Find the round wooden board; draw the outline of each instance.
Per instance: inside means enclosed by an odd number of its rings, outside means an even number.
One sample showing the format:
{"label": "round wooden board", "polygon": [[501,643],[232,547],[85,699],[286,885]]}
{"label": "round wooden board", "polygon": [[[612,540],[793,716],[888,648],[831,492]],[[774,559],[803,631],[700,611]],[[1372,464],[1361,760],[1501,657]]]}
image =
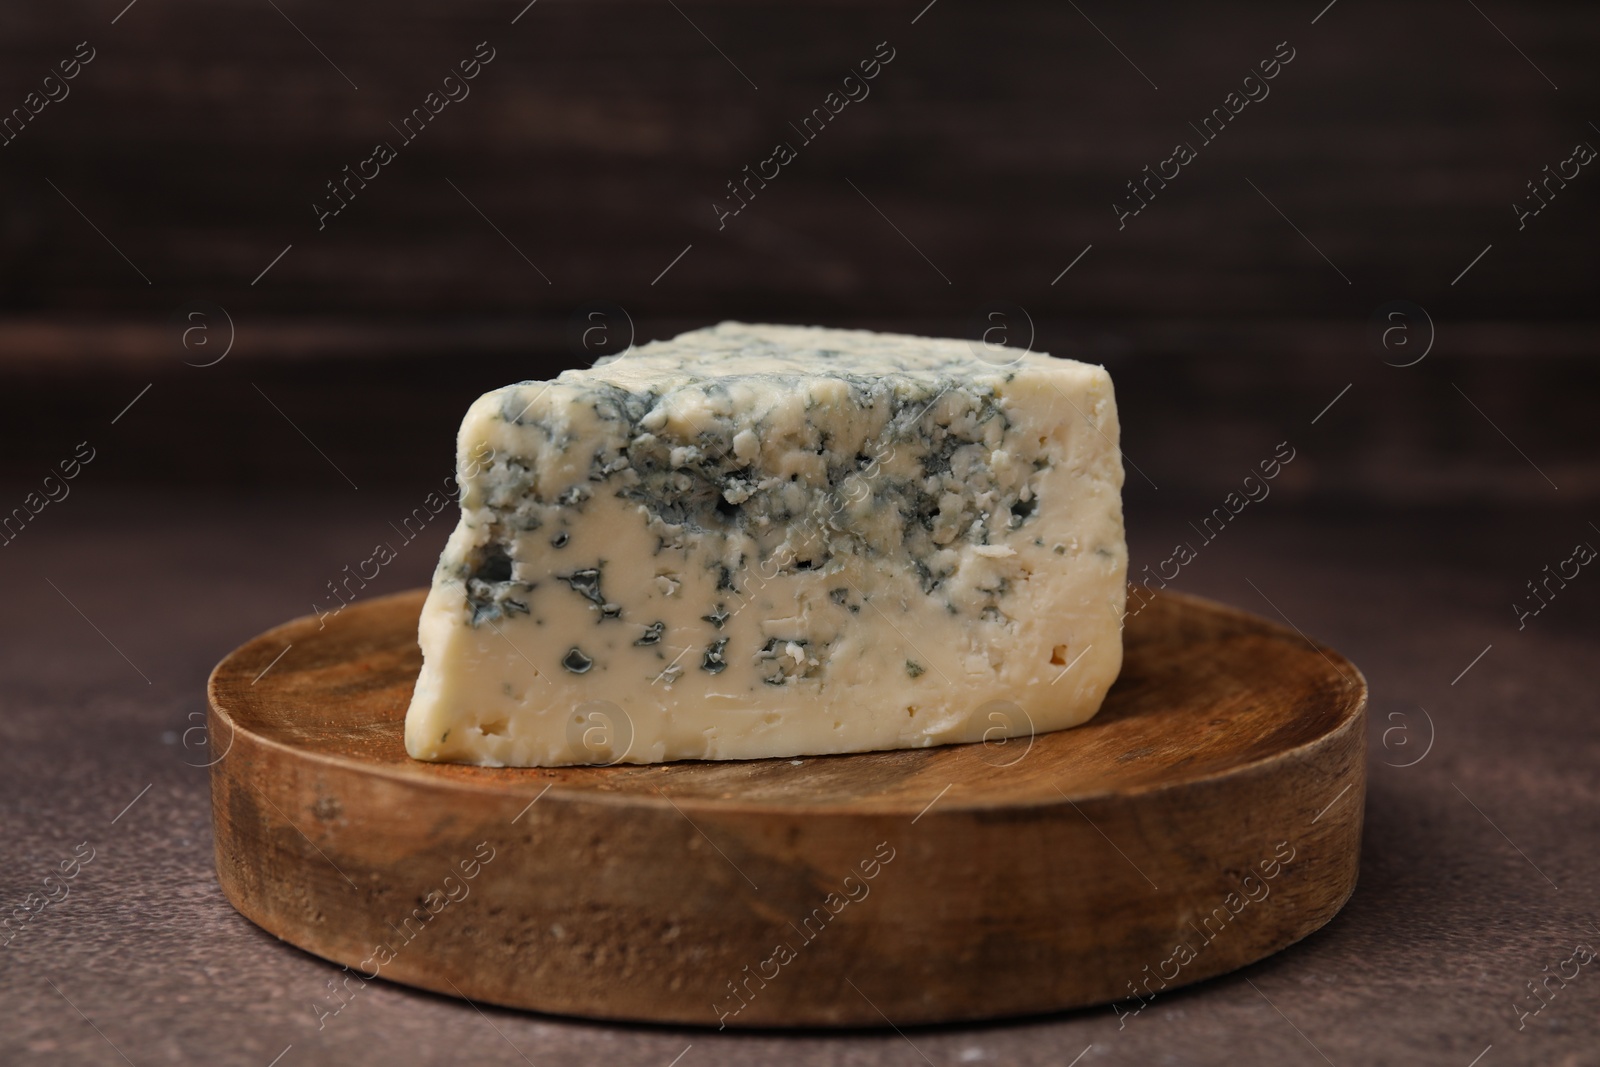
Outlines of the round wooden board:
{"label": "round wooden board", "polygon": [[1118,1011],[1135,1010],[1160,991],[1227,972],[1280,950],[1324,925],[1356,885],[1365,785],[1365,680],[1349,661],[1287,629],[1214,603],[1167,593],[1127,621],[1125,669],[1096,718],[1076,729],[990,744],[795,759],[501,770],[412,761],[402,748],[402,721],[421,662],[415,634],[422,591],[355,604],[323,622],[303,617],[263,634],[226,657],[210,678],[213,810],[219,883],[240,913],[285,940],[350,969],[337,978],[350,992],[374,976],[495,1004],[587,1017],[726,1026],[882,1026],[1011,1016],[1121,1000]]}

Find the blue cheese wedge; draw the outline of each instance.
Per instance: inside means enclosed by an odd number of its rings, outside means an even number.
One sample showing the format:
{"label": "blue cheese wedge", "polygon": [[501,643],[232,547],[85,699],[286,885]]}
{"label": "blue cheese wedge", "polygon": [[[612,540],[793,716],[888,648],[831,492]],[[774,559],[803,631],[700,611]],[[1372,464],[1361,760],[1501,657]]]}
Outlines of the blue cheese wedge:
{"label": "blue cheese wedge", "polygon": [[963,341],[830,329],[726,323],[643,346],[548,382],[523,382],[483,395],[466,414],[457,445],[462,516],[443,553],[419,624],[424,663],[406,719],[406,749],[418,759],[512,766],[786,757],[989,741],[1070,727],[1091,718],[1120,670],[1126,567],[1117,412],[1104,368],[1007,349],[1001,366]]}

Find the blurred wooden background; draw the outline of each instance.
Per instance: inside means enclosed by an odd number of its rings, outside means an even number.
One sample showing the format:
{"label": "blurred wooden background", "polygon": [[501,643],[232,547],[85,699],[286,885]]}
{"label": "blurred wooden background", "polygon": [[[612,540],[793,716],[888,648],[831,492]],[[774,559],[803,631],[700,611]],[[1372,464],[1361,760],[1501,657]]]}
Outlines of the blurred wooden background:
{"label": "blurred wooden background", "polygon": [[[330,459],[356,484],[432,482],[466,404],[483,389],[590,361],[573,324],[603,300],[611,331],[644,340],[730,317],[963,333],[990,307],[1009,306],[1014,340],[1111,366],[1123,402],[1131,497],[1224,492],[1280,439],[1302,447],[1283,492],[1307,501],[1582,503],[1600,497],[1594,430],[1597,166],[1585,167],[1520,231],[1511,205],[1581,142],[1600,145],[1595,98],[1600,17],[1584,4],[1361,3],[1150,5],[869,1],[824,4],[526,1],[316,5],[300,0],[75,0],[0,9],[0,110],[18,107],[86,40],[96,57],[0,151],[0,480],[30,484],[86,437],[101,448],[92,477],[133,483],[344,486]],[[790,129],[886,40],[896,56],[810,145]],[[1190,130],[1282,42],[1295,56],[1211,145]],[[482,43],[495,57],[411,144],[392,129]],[[1111,205],[1183,140],[1200,156],[1120,231]],[[399,154],[320,232],[312,205],[382,140]],[[799,155],[720,231],[713,203],[785,139]],[[1373,313],[1400,299],[1424,308],[1438,335],[1426,359],[1412,367],[1426,325],[1413,315],[1409,350],[1374,345]],[[214,310],[179,321],[199,301]]]}

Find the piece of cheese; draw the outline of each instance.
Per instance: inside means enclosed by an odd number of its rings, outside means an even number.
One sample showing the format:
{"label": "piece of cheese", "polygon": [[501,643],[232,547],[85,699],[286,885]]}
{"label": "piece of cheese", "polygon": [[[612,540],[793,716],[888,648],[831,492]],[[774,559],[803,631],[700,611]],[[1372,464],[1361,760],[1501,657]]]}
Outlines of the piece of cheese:
{"label": "piece of cheese", "polygon": [[814,328],[727,323],[637,348],[548,382],[523,382],[484,395],[468,410],[457,445],[462,517],[443,553],[419,624],[424,663],[406,719],[406,749],[418,759],[518,766],[780,757],[998,740],[1077,725],[1095,714],[1120,668],[1126,565],[1117,416],[1110,379],[1102,367],[1001,349],[1008,366],[963,341]]}

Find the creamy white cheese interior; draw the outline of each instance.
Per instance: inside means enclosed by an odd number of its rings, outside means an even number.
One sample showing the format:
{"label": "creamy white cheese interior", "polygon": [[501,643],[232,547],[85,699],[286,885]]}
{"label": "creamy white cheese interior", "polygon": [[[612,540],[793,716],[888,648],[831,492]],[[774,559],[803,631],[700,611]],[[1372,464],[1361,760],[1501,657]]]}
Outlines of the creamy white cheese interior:
{"label": "creamy white cheese interior", "polygon": [[1077,725],[1095,714],[1120,668],[1126,566],[1117,411],[1104,369],[1029,352],[998,366],[963,341],[814,328],[727,323],[637,348],[548,382],[525,382],[487,393],[468,410],[457,445],[462,517],[441,558],[419,625],[424,664],[406,720],[406,749],[418,759],[518,766],[797,756],[996,740]]}

